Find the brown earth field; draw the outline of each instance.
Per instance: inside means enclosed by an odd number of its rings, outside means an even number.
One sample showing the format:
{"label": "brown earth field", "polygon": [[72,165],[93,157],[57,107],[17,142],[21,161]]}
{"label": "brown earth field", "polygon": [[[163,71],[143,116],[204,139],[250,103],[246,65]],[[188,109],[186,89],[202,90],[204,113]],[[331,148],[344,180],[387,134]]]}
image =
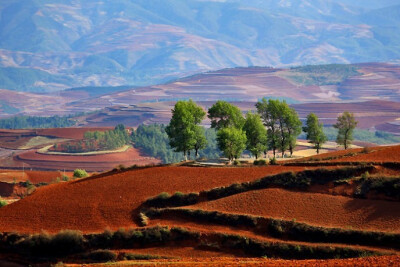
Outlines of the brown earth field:
{"label": "brown earth field", "polygon": [[25,163],[28,168],[38,169],[67,170],[73,170],[79,168],[87,170],[87,171],[96,172],[109,170],[120,165],[129,166],[135,165],[142,166],[155,164],[159,164],[161,160],[151,157],[147,157],[141,154],[139,150],[135,148],[130,148],[124,152],[118,152],[106,154],[92,155],[51,155],[39,153],[35,150],[28,151],[15,156],[15,161],[21,163],[21,162]]}
{"label": "brown earth field", "polygon": [[292,167],[273,166],[269,167],[218,168],[190,167],[159,167],[131,170],[119,173],[95,176],[85,179],[52,185],[40,188],[30,196],[10,205],[0,209],[0,232],[14,231],[23,232],[39,232],[43,229],[50,232],[57,232],[64,229],[80,230],[84,232],[100,232],[107,228],[115,230],[121,227],[129,227],[138,226],[132,219],[132,212],[140,206],[145,200],[162,192],[172,193],[179,191],[184,193],[195,192],[234,183],[254,180],[269,175],[291,170],[296,171],[304,170],[304,167]]}
{"label": "brown earth field", "polygon": [[[356,196],[357,182],[367,168],[371,174],[369,179],[390,174],[392,180],[399,179],[400,167],[396,165],[387,167],[381,163],[393,163],[400,150],[400,146],[391,146],[333,152],[320,156],[323,160],[314,166],[308,165],[308,161],[296,161],[297,166],[284,165],[270,166],[238,167],[159,166],[118,170],[68,182],[62,182],[38,188],[30,195],[0,209],[0,232],[38,233],[42,231],[54,233],[67,229],[78,230],[85,234],[99,234],[105,230],[114,231],[123,228],[133,231],[144,231],[153,227],[179,227],[199,235],[199,241],[180,239],[122,248],[109,248],[121,257],[126,253],[172,257],[167,259],[119,262],[114,266],[141,264],[179,265],[188,266],[194,265],[207,266],[213,263],[219,266],[234,264],[246,266],[270,265],[275,266],[289,265],[308,266],[357,266],[370,265],[398,266],[400,251],[398,240],[400,236],[400,206],[398,197],[380,198],[378,193],[365,195],[363,199]],[[263,187],[247,187],[246,191],[230,191],[241,186],[227,187],[236,183],[251,182],[267,176],[280,174],[283,180],[286,172],[315,173],[319,175],[311,185],[296,186],[292,178],[280,184],[266,185],[263,181]],[[145,201],[163,192],[187,194],[193,192],[201,192],[195,204],[172,204],[162,197],[159,204]],[[249,245],[257,242],[275,247],[267,252],[269,259],[254,258],[253,249],[245,249],[240,246],[235,247],[229,238],[244,238]],[[352,167],[343,167],[343,162],[331,162],[358,156],[364,158],[374,166],[369,166],[353,160]],[[286,234],[274,235],[263,223],[272,220],[286,224],[277,230]],[[360,256],[375,256],[340,260],[316,260],[320,257],[350,257],[353,250]],[[300,259],[303,251],[314,251],[315,256],[304,256],[309,260],[287,261],[279,258]],[[209,198],[205,191],[217,188],[228,194],[219,193],[216,198]],[[300,234],[305,228],[324,233],[323,238],[313,232]],[[342,176],[332,177],[339,183],[325,182],[330,173]],[[82,263],[75,257],[61,259],[68,263]],[[302,225],[295,232],[287,230],[288,225]],[[344,175],[359,168],[358,174],[352,173],[343,183]],[[341,255],[322,256],[328,251],[337,251]],[[200,215],[189,216],[185,212],[198,211]],[[342,233],[351,233],[352,237],[341,237]],[[376,162],[380,155],[389,154],[382,158],[382,162]],[[292,252],[281,252],[293,247]],[[9,259],[6,254],[2,259]],[[261,181],[275,178],[269,177]],[[152,211],[151,207],[159,207]]]}
{"label": "brown earth field", "polygon": [[330,164],[351,163],[365,162],[366,163],[377,163],[381,164],[390,162],[391,163],[396,163],[400,162],[400,145],[394,146],[388,146],[370,147],[363,149],[359,148],[335,151],[309,157],[307,157],[285,162],[288,164],[292,163],[309,162],[315,162],[322,165],[326,162],[330,162]]}
{"label": "brown earth field", "polygon": [[258,216],[269,217],[286,220],[294,220],[312,225],[331,227],[347,228],[363,230],[378,231],[400,232],[400,203],[380,200],[356,199],[348,197],[338,196],[334,196],[326,194],[302,192],[297,192],[276,188],[267,189],[247,192],[213,201],[205,202],[189,207],[188,208],[220,211],[229,213],[242,214],[249,214]]}
{"label": "brown earth field", "polygon": [[110,127],[92,128],[82,128],[72,127],[70,128],[59,128],[28,130],[0,130],[0,156],[1,168],[10,169],[16,168],[21,170],[24,166],[27,170],[31,169],[42,170],[64,170],[71,171],[77,168],[82,168],[88,171],[96,172],[109,170],[119,165],[131,166],[135,164],[141,166],[146,165],[159,164],[160,160],[144,155],[137,149],[131,148],[126,151],[117,151],[114,153],[91,155],[53,155],[38,153],[37,149],[60,142],[64,142],[71,139],[76,140],[83,139],[85,131],[103,131],[110,130]]}
{"label": "brown earth field", "polygon": [[[331,267],[344,266],[364,266],[385,266],[392,267],[397,266],[400,262],[400,256],[383,256],[379,257],[369,257],[345,259],[319,260],[288,260],[270,259],[248,258],[206,257],[208,258],[189,258],[161,260],[151,260],[132,262],[133,261],[117,263],[112,265],[117,267],[141,265],[142,266],[153,266],[157,265],[168,266],[233,266],[283,266],[281,267],[292,266],[312,267],[321,266]],[[111,265],[108,263],[106,264],[95,264],[89,266],[95,266],[102,267]],[[68,264],[67,266],[80,266],[82,265]]]}

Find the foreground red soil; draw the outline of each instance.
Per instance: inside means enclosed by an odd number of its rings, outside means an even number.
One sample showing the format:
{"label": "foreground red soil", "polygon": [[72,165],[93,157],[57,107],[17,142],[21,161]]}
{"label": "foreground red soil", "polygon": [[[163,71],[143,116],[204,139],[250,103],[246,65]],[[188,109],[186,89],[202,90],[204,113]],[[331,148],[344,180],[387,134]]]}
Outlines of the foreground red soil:
{"label": "foreground red soil", "polygon": [[374,231],[387,231],[400,233],[400,203],[378,200],[356,199],[340,196],[334,196],[315,193],[295,192],[282,189],[273,188],[248,192],[213,201],[201,203],[189,207],[195,209],[214,210],[231,213],[248,214],[287,220],[293,220],[319,226],[332,227],[337,227],[349,229],[358,229]]}
{"label": "foreground red soil", "polygon": [[360,149],[361,148],[353,149],[343,150],[326,153],[314,156],[300,159],[291,162],[300,162],[317,161],[315,160],[321,161],[338,162],[336,163],[345,162],[372,162],[376,163],[391,162],[400,162],[400,146],[398,145],[396,146],[388,146],[370,147],[366,150]]}
{"label": "foreground red soil", "polygon": [[[224,266],[280,266],[284,267],[289,266],[302,266],[306,267],[313,266],[335,267],[340,266],[399,266],[400,262],[400,256],[383,256],[379,257],[372,257],[344,259],[320,260],[283,260],[271,259],[249,258],[187,258],[177,259],[155,260],[124,262],[114,264],[111,266],[134,266],[138,265],[145,266]],[[94,264],[92,265],[85,265],[88,266],[109,266],[109,264]],[[66,266],[79,266],[77,265],[68,265]]]}
{"label": "foreground red soil", "polygon": [[[31,183],[36,184],[42,182],[48,183],[53,182],[55,181],[57,177],[61,179],[61,178],[64,173],[59,171],[33,171],[27,170],[25,169],[24,171],[20,170],[0,170],[0,182],[6,182],[13,183],[14,181],[18,183],[19,182],[23,182],[29,180]],[[66,176],[70,177],[73,175],[69,172],[65,172]]]}
{"label": "foreground red soil", "polygon": [[186,193],[199,191],[227,185],[237,182],[251,181],[269,175],[291,170],[296,171],[301,171],[305,168],[299,167],[268,166],[270,167],[230,168],[205,168],[183,167],[160,167],[132,170],[102,177],[95,177],[64,183],[56,184],[40,188],[30,196],[0,209],[0,232],[16,231],[23,232],[38,232],[43,229],[53,233],[65,229],[74,229],[86,232],[102,232],[105,228],[116,229],[123,227],[133,227],[137,226],[134,221],[136,210],[143,201],[164,191],[171,193],[178,191]]}

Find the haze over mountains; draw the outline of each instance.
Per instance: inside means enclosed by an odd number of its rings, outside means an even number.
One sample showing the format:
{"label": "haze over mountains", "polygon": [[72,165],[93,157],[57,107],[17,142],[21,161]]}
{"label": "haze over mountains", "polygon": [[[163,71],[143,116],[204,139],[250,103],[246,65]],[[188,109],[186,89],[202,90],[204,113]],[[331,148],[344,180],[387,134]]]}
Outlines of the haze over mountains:
{"label": "haze over mountains", "polygon": [[396,1],[304,0],[288,1],[256,0],[251,1],[237,0],[188,0],[119,0],[115,1],[79,0],[1,0],[0,8],[0,89],[36,92],[47,92],[74,87],[87,86],[150,85],[201,72],[232,67],[261,66],[280,66],[334,63],[347,63],[392,61],[400,59],[400,6]]}

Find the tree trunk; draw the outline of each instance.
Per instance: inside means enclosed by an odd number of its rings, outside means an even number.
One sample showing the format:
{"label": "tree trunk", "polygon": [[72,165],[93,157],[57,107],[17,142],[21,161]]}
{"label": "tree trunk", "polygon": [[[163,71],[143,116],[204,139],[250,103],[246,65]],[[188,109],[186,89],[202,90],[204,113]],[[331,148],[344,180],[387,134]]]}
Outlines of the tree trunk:
{"label": "tree trunk", "polygon": [[319,144],[317,144],[317,154],[319,154]]}
{"label": "tree trunk", "polygon": [[186,151],[183,151],[184,159],[184,161],[187,161],[187,158]]}
{"label": "tree trunk", "polygon": [[198,156],[198,149],[196,147],[195,152],[195,160]]}
{"label": "tree trunk", "polygon": [[188,153],[188,160],[190,160],[190,150],[186,153]]}

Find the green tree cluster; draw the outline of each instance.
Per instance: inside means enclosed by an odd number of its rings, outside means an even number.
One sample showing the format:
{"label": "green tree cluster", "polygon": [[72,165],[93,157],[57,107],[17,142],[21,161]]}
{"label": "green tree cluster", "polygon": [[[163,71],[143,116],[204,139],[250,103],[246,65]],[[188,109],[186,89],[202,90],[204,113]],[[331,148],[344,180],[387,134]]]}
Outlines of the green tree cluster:
{"label": "green tree cluster", "polygon": [[[170,147],[169,143],[169,139],[167,134],[165,130],[165,126],[158,124],[153,124],[151,125],[140,125],[136,130],[132,132],[131,136],[133,144],[135,147],[140,149],[148,155],[161,159],[163,163],[170,163],[182,161],[183,157],[181,153],[174,152],[174,150]],[[204,133],[207,143],[206,147],[198,152],[199,153],[199,157],[211,159],[218,158],[220,157],[220,152],[217,146],[216,139],[216,131],[213,129],[204,129],[203,127],[199,127],[204,130]]]}
{"label": "green tree cluster", "polygon": [[123,124],[118,124],[113,130],[105,131],[89,131],[84,133],[84,138],[83,140],[67,142],[59,145],[55,144],[53,147],[53,150],[65,152],[70,153],[79,153],[93,151],[109,150],[113,150],[121,147],[125,145],[130,143],[130,137]]}
{"label": "green tree cluster", "polygon": [[246,147],[247,138],[243,127],[245,124],[245,120],[239,108],[225,101],[217,101],[208,111],[208,117],[211,121],[211,127],[217,129],[217,142],[219,148],[229,160],[231,162],[234,158],[237,159],[242,153]]}
{"label": "green tree cluster", "polygon": [[26,116],[15,116],[10,118],[0,119],[0,128],[5,129],[21,129],[44,128],[58,128],[69,127],[74,126],[76,122],[69,117],[52,116],[48,117]]}
{"label": "green tree cluster", "polygon": [[[302,124],[296,111],[287,104],[285,100],[263,99],[256,103],[257,113],[248,112],[244,118],[241,111],[237,106],[225,101],[218,101],[208,109],[208,117],[211,122],[211,128],[215,129],[217,146],[230,161],[239,158],[246,148],[257,160],[264,151],[265,155],[271,148],[275,159],[277,150],[281,152],[283,158],[287,150],[292,157],[296,145],[297,139],[301,132]],[[206,136],[206,131],[198,125],[204,119],[205,113],[200,106],[191,100],[187,101],[177,101],[172,112],[172,118],[169,125],[165,129],[169,139],[169,144],[177,152],[183,152],[185,159],[190,155],[190,151],[194,150],[197,158],[200,150],[205,148],[210,141]],[[323,126],[315,114],[311,113],[307,117],[306,125],[303,129],[307,133],[307,138],[318,152],[327,139],[323,131]],[[337,142],[344,145],[346,150],[352,139],[352,133],[357,124],[352,113],[345,112],[334,126],[338,130]]]}

